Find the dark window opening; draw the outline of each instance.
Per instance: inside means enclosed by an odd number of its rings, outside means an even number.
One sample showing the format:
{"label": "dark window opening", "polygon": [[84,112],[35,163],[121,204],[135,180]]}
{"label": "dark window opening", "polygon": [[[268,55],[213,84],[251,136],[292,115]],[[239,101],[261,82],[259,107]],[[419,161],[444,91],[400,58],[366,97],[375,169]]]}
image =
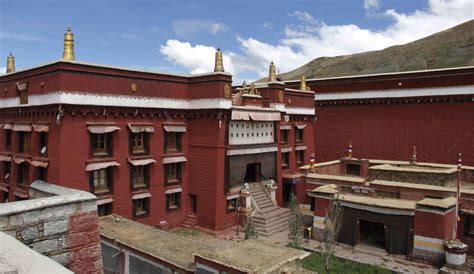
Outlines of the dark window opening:
{"label": "dark window opening", "polygon": [[104,216],[112,214],[112,203],[104,203],[106,204],[99,205],[97,206],[98,216]]}
{"label": "dark window opening", "polygon": [[252,163],[247,165],[246,169],[245,182],[259,182],[261,178],[260,177],[261,169],[261,164],[259,163]]}
{"label": "dark window opening", "polygon": [[10,180],[11,164],[12,163],[4,161],[6,162],[3,162],[3,166],[2,179],[4,183],[9,184]]}
{"label": "dark window opening", "polygon": [[37,178],[38,180],[47,181],[47,168],[39,167],[37,169]]}
{"label": "dark window opening", "polygon": [[231,199],[227,200],[227,211],[228,213],[232,212],[236,212],[237,208],[237,198],[233,198],[235,199]]}
{"label": "dark window opening", "polygon": [[300,166],[304,165],[304,161],[305,161],[304,157],[305,155],[305,151],[303,150],[298,150],[300,151],[296,151],[297,165]]}
{"label": "dark window opening", "polygon": [[181,151],[181,133],[177,132],[165,132],[164,147],[165,145],[165,152],[177,152]]}
{"label": "dark window opening", "polygon": [[30,151],[31,132],[20,131],[18,133],[18,152],[21,153],[29,153]]}
{"label": "dark window opening", "polygon": [[287,143],[288,141],[288,130],[281,130],[281,143]]}
{"label": "dark window opening", "polygon": [[23,162],[18,165],[17,179],[17,183],[20,185],[24,186],[28,185],[29,181],[29,167],[28,163],[24,162]]}
{"label": "dark window opening", "polygon": [[282,155],[282,168],[288,168],[289,166],[289,152],[284,153],[280,154]]}
{"label": "dark window opening", "polygon": [[360,169],[361,169],[359,164],[347,164],[346,167],[346,173],[349,175],[360,176]]}
{"label": "dark window opening", "polygon": [[91,155],[97,157],[112,156],[112,134],[110,133],[102,133],[100,134],[91,134]]}
{"label": "dark window opening", "polygon": [[168,164],[164,165],[165,169],[165,183],[168,184],[179,184],[181,180],[181,163],[170,163],[172,164]]}
{"label": "dark window opening", "polygon": [[181,192],[179,192],[177,193],[167,194],[166,197],[166,206],[167,210],[172,210],[179,209],[181,201],[180,200],[181,196]]}
{"label": "dark window opening", "polygon": [[378,223],[362,220],[359,221],[360,227],[360,234],[359,243],[374,246],[385,249],[385,231],[384,224],[382,223]]}
{"label": "dark window opening", "polygon": [[137,133],[130,133],[130,152],[133,154],[148,154],[148,141],[149,135],[145,132],[141,132]]}
{"label": "dark window opening", "polygon": [[38,148],[40,155],[45,156],[47,155],[47,140],[48,134],[45,132],[41,132],[39,133]]}
{"label": "dark window opening", "polygon": [[143,165],[139,166],[131,166],[131,184],[133,189],[148,188],[149,184],[149,166],[147,165]]}
{"label": "dark window opening", "polygon": [[95,194],[103,194],[111,192],[112,180],[112,169],[110,168],[105,168],[103,169],[95,170],[90,172],[90,177],[92,192]]}
{"label": "dark window opening", "polygon": [[6,130],[4,131],[5,141],[5,149],[6,151],[10,151],[11,149],[12,134],[12,130]]}
{"label": "dark window opening", "polygon": [[135,217],[148,215],[149,211],[149,198],[145,198],[141,199],[137,199],[133,200],[133,206],[134,210],[133,212]]}
{"label": "dark window opening", "polygon": [[295,139],[297,143],[299,143],[303,142],[303,129],[296,129],[295,134]]}

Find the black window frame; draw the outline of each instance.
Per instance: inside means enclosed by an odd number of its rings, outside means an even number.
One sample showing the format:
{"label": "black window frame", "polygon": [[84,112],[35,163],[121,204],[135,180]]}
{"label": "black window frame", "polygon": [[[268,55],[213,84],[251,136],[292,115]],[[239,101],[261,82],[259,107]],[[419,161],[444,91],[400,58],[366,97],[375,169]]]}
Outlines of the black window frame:
{"label": "black window frame", "polygon": [[[18,140],[18,153],[26,154],[30,154],[31,150],[31,132],[27,131],[19,131],[17,132]],[[26,145],[27,143],[27,147]]]}
{"label": "black window frame", "polygon": [[[39,132],[38,135],[38,151],[41,156],[47,156],[48,154],[48,137],[49,137],[47,132]],[[41,151],[43,147],[46,147],[46,149],[45,153],[41,153]]]}
{"label": "black window frame", "polygon": [[26,161],[17,165],[17,185],[22,186],[28,186],[29,182],[29,165]]}
{"label": "black window frame", "polygon": [[97,206],[97,210],[98,216],[106,216],[112,214],[113,210],[113,204],[112,202],[110,203],[105,203]]}
{"label": "black window frame", "polygon": [[11,151],[12,147],[12,137],[13,131],[10,129],[5,129],[4,132],[4,147],[5,151]]}
{"label": "black window frame", "polygon": [[[107,167],[107,168],[90,171],[89,184],[90,182],[90,192],[96,195],[103,195],[112,194],[113,192],[113,167]],[[99,190],[101,189],[98,189],[99,191],[96,190],[94,184],[94,172],[97,171],[103,170],[105,169],[106,171],[106,183],[107,189],[102,191]]]}
{"label": "black window frame", "polygon": [[281,165],[283,169],[285,169],[289,168],[290,164],[290,152],[282,152],[281,155],[282,160],[282,164]]}
{"label": "black window frame", "polygon": [[[129,135],[129,154],[132,155],[148,155],[150,152],[149,148],[149,142],[150,134],[147,132],[137,132],[139,133],[130,132]],[[138,135],[142,135],[142,144],[143,142],[142,148],[144,149],[139,149],[134,146],[134,137]]]}
{"label": "black window frame", "polygon": [[[182,132],[171,132],[165,131],[164,136],[164,151],[165,153],[169,153],[182,152]],[[174,140],[174,147],[169,147],[168,144],[168,140],[169,140],[172,135]]]}
{"label": "black window frame", "polygon": [[[150,170],[150,165],[137,165],[139,166],[130,165],[130,185],[132,190],[137,191],[135,190],[149,189],[150,183],[149,185],[150,178],[149,174]],[[141,185],[136,185],[134,181],[135,177],[134,176],[135,170],[139,169],[142,168],[143,170],[143,184]]]}
{"label": "black window frame", "polygon": [[[169,186],[170,185],[177,185],[181,184],[182,180],[182,171],[183,169],[182,164],[184,163],[178,162],[176,163],[174,163],[164,164],[164,179],[165,185]],[[169,171],[168,171],[172,166],[176,166],[176,178],[174,179],[170,179],[168,176]]]}

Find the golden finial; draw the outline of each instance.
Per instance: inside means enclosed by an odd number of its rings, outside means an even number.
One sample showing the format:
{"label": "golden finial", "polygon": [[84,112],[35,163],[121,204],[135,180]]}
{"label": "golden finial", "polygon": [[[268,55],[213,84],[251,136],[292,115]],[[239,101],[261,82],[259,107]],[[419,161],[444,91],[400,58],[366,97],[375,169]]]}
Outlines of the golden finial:
{"label": "golden finial", "polygon": [[268,82],[270,82],[277,81],[276,70],[276,68],[273,61],[272,61],[269,67],[269,73]]}
{"label": "golden finial", "polygon": [[75,60],[74,47],[74,39],[71,27],[68,27],[67,31],[64,35],[64,44],[63,59],[70,60]]}
{"label": "golden finial", "polygon": [[7,63],[6,74],[15,72],[15,64],[14,57],[11,52],[7,57]]}
{"label": "golden finial", "polygon": [[308,88],[306,84],[306,79],[304,75],[301,75],[300,82],[300,87],[299,89],[303,91],[307,91],[307,87]]}
{"label": "golden finial", "polygon": [[215,65],[214,72],[224,72],[223,59],[222,53],[220,48],[218,48],[215,54]]}
{"label": "golden finial", "polygon": [[250,89],[249,93],[252,94],[256,94],[256,91],[254,83],[251,83],[250,85]]}
{"label": "golden finial", "polygon": [[417,159],[416,150],[416,146],[414,146],[413,149],[413,153],[412,158],[410,162],[410,164],[415,165],[417,164]]}
{"label": "golden finial", "polygon": [[246,82],[244,79],[242,86],[241,90],[242,90],[243,93],[247,93],[248,89],[248,87]]}
{"label": "golden finial", "polygon": [[347,158],[351,159],[352,157],[352,144],[351,142],[348,148],[348,157]]}

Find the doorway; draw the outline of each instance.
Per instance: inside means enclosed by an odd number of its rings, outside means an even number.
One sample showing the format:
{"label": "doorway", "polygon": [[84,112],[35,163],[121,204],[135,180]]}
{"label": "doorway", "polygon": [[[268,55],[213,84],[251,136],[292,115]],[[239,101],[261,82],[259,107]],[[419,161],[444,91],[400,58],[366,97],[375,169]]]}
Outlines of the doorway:
{"label": "doorway", "polygon": [[197,211],[197,199],[196,195],[190,194],[189,193],[190,207],[191,213],[196,213]]}
{"label": "doorway", "polygon": [[252,163],[247,165],[246,169],[245,182],[259,182],[260,180],[260,163]]}
{"label": "doorway", "polygon": [[359,228],[359,243],[362,244],[373,246],[380,248],[385,249],[386,245],[385,244],[385,228],[383,223],[378,223],[364,220],[360,220],[359,223],[360,227]]}
{"label": "doorway", "polygon": [[290,202],[291,198],[291,197],[295,192],[295,188],[294,184],[285,184],[284,182],[283,187],[283,193],[284,203],[287,207]]}

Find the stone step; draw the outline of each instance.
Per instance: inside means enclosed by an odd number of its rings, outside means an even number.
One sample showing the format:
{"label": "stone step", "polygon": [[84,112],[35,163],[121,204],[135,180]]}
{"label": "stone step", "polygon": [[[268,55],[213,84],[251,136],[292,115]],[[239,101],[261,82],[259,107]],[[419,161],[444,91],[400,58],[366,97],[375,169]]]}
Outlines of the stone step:
{"label": "stone step", "polygon": [[260,227],[269,229],[272,227],[277,226],[283,223],[287,224],[288,226],[288,222],[289,218],[280,218],[282,219],[277,219],[270,221],[268,221],[254,220],[254,224],[259,226]]}

